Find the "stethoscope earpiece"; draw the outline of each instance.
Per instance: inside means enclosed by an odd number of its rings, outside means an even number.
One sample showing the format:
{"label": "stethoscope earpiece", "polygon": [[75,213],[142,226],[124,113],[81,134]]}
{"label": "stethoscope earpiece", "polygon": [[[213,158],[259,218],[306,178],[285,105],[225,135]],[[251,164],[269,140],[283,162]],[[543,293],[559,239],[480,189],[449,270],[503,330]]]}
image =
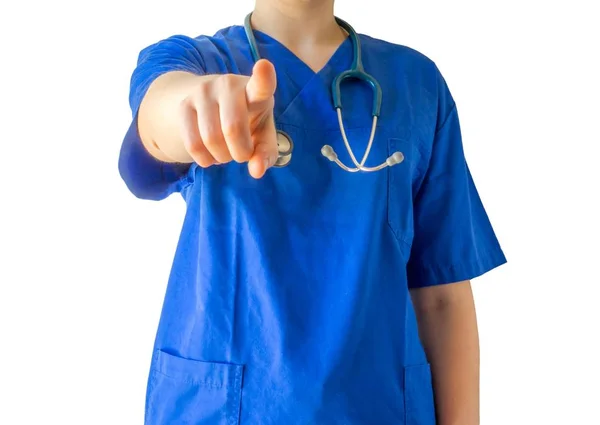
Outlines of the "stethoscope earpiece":
{"label": "stethoscope earpiece", "polygon": [[359,166],[352,168],[348,167],[339,160],[337,155],[334,150],[330,145],[324,145],[321,149],[321,154],[330,161],[335,162],[338,166],[346,171],[351,172],[356,172],[361,171],[368,172],[377,171],[382,169],[386,167],[390,167],[394,165],[398,164],[404,161],[404,156],[401,152],[397,151],[387,158],[385,162],[380,165],[376,167],[365,167],[358,164]]}
{"label": "stethoscope earpiece", "polygon": [[400,152],[398,151],[394,153],[385,161],[387,162],[388,166],[392,166],[398,164],[399,164],[404,161],[404,155]]}
{"label": "stethoscope earpiece", "polygon": [[334,150],[330,145],[325,145],[321,148],[321,152],[323,156],[333,162],[337,159],[337,155]]}

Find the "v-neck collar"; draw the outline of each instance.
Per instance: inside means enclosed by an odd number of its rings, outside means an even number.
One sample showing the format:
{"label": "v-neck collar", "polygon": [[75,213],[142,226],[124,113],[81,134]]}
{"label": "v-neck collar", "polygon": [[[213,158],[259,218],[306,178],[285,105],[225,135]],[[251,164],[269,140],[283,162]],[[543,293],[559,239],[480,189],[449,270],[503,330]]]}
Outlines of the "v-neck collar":
{"label": "v-neck collar", "polygon": [[[253,30],[257,45],[259,56],[272,62],[276,65],[292,66],[294,74],[301,74],[301,79],[305,81],[320,74],[324,74],[329,70],[337,68],[344,60],[351,51],[351,40],[349,36],[344,39],[320,70],[315,71],[286,46],[275,38],[259,30]],[[246,41],[245,30],[243,26],[234,26],[238,34]],[[350,65],[350,60],[347,64],[343,63],[346,68]],[[246,40],[249,49],[249,44]]]}
{"label": "v-neck collar", "polygon": [[322,67],[317,72],[313,69],[304,61],[282,43],[273,37],[261,31],[254,30],[255,36],[257,39],[259,54],[262,58],[261,48],[260,44],[262,44],[268,49],[277,49],[281,55],[283,55],[288,60],[305,68],[309,74],[313,75],[321,74],[328,69],[336,65],[345,51],[346,44],[351,41],[347,36],[340,44]]}
{"label": "v-neck collar", "polygon": [[[352,41],[349,36],[344,40],[321,69],[317,73],[300,59],[290,50],[276,39],[263,32],[254,30],[259,56],[272,62],[275,67],[277,78],[277,87],[274,113],[276,122],[281,125],[286,124],[301,125],[297,115],[299,108],[312,115],[310,122],[303,122],[303,126],[326,128],[331,126],[337,128],[337,120],[331,97],[331,85],[335,77],[345,70],[349,69],[352,63]],[[253,62],[250,46],[243,26],[231,26],[230,35],[239,42],[238,46],[243,46],[245,58]],[[330,108],[324,107],[331,104]]]}

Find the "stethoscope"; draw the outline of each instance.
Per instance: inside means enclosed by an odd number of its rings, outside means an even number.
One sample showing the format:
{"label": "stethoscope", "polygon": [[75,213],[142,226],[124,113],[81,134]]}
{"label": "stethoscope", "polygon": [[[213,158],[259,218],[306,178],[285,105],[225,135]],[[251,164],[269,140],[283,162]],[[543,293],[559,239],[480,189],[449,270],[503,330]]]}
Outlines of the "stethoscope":
{"label": "stethoscope", "polygon": [[[338,122],[344,143],[355,167],[348,167],[340,161],[332,146],[324,145],[321,150],[322,155],[331,161],[336,163],[339,167],[349,172],[372,172],[401,163],[404,159],[402,152],[395,152],[379,165],[374,167],[366,167],[365,163],[369,155],[375,135],[377,122],[380,113],[382,98],[382,91],[380,85],[374,77],[365,72],[362,62],[361,45],[357,33],[348,23],[336,17],[336,21],[341,28],[345,30],[348,34],[353,46],[353,62],[351,68],[336,76],[332,84],[332,90],[333,104],[337,112]],[[373,121],[369,141],[362,160],[358,162],[348,141],[343,122],[342,113],[341,84],[345,79],[357,79],[368,83],[372,88],[374,97],[372,111]],[[277,130],[278,158],[274,165],[276,167],[283,167],[289,164],[291,160],[294,144],[290,136],[285,132]],[[252,12],[245,17],[244,26],[251,52],[255,62],[260,59],[257,44],[251,25]]]}

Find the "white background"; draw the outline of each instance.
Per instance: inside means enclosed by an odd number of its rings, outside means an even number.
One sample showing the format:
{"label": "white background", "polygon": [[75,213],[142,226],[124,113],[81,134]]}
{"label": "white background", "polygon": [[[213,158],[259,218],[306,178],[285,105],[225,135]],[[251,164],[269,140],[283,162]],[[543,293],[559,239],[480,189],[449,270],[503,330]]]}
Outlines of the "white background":
{"label": "white background", "polygon": [[[117,172],[118,151],[129,122],[128,83],[140,48],[172,34],[213,34],[218,28],[240,23],[253,6],[251,0],[207,1],[35,1],[2,1],[0,9],[0,186],[0,330],[0,424],[141,424],[150,353],[185,205],[178,194],[161,203],[137,200],[127,191]],[[439,1],[338,0],[336,14],[352,23],[358,31],[416,48],[436,61],[445,76],[459,106],[467,159],[510,263],[474,281],[480,325],[482,358],[482,425],[600,424],[598,401],[600,395],[599,220],[600,64],[598,17],[591,1]]]}

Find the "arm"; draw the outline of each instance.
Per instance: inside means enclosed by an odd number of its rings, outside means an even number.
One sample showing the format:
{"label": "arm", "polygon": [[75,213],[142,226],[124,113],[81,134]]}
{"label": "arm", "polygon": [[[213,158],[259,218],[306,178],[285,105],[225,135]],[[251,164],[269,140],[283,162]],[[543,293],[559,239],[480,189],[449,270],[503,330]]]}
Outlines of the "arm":
{"label": "arm", "polygon": [[276,79],[272,65],[265,61],[257,63],[253,72],[257,77],[229,75],[227,67],[211,65],[209,71],[203,58],[220,54],[207,38],[201,37],[194,39],[183,36],[173,36],[143,49],[131,78],[129,101],[133,118],[122,143],[119,158],[119,173],[131,192],[141,199],[161,200],[182,189],[190,183],[190,164],[195,163],[202,167],[231,161],[248,162],[250,173],[256,178],[260,178],[277,157],[276,137],[272,115],[273,101]]}
{"label": "arm", "polygon": [[[182,161],[178,164],[176,159],[181,159],[168,148],[163,152],[156,141],[169,145],[171,141],[164,142],[163,135],[167,128],[173,128],[175,117],[168,113],[168,106],[159,107],[157,103],[160,96],[158,92],[165,90],[169,91],[175,80],[197,78],[205,73],[204,61],[200,52],[203,41],[183,36],[173,36],[146,47],[140,53],[130,81],[129,99],[132,115],[132,121],[122,141],[118,164],[119,172],[128,189],[138,198],[152,200],[161,200],[182,189],[187,183],[187,175],[191,161]],[[167,112],[168,117],[164,120],[155,118],[162,112]],[[149,124],[149,120],[157,120],[158,129]],[[143,141],[140,133],[139,124],[143,127]],[[168,102],[176,101],[171,98]]]}
{"label": "arm", "polygon": [[410,290],[419,326],[419,331],[432,371],[438,425],[479,425],[479,342],[474,302],[470,282],[464,281],[459,283],[421,288]]}
{"label": "arm", "polygon": [[478,332],[470,281],[505,263],[505,257],[477,190],[464,154],[457,107],[444,80],[438,70],[437,81],[436,123],[432,128],[431,144],[423,147],[427,152],[427,166],[420,178],[413,203],[414,236],[407,268],[408,282],[419,327],[420,338],[431,366],[431,377],[439,425],[479,425],[479,361]]}

